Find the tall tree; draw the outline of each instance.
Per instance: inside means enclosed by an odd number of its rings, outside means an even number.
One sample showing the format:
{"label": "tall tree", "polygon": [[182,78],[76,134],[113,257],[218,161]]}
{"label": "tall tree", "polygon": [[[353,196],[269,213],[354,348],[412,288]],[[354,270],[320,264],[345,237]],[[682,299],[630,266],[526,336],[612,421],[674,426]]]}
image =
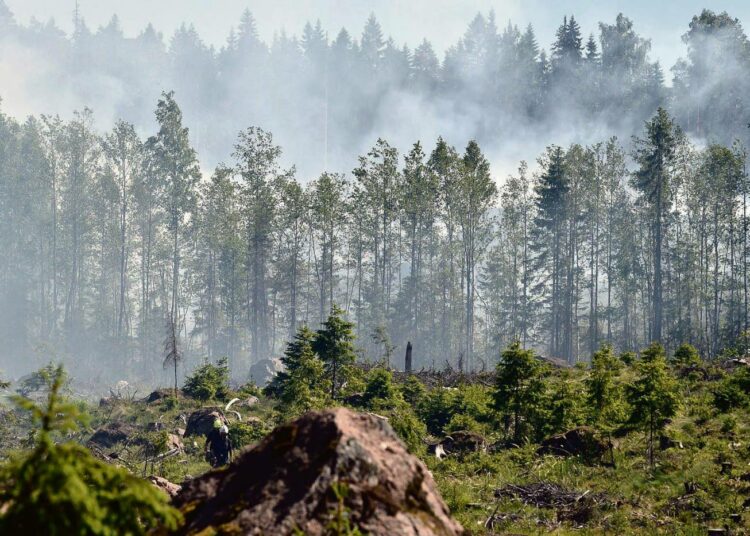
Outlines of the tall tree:
{"label": "tall tree", "polygon": [[491,238],[492,221],[490,210],[497,195],[497,188],[490,174],[489,163],[482,153],[477,143],[472,140],[467,146],[462,163],[461,177],[457,190],[458,198],[456,202],[459,208],[459,221],[462,236],[465,292],[465,338],[464,355],[468,369],[473,371],[474,347],[476,278],[477,266]]}
{"label": "tall tree", "polygon": [[652,341],[662,341],[663,307],[663,249],[667,219],[672,200],[671,171],[676,149],[681,133],[679,128],[663,108],[659,108],[656,114],[646,125],[646,137],[636,140],[636,149],[633,156],[639,165],[639,170],[634,174],[633,184],[641,194],[643,202],[648,206],[650,218],[653,268],[652,315],[649,335]]}
{"label": "tall tree", "polygon": [[167,226],[172,238],[171,295],[169,310],[171,322],[177,326],[178,333],[183,323],[181,318],[180,283],[181,258],[184,246],[187,219],[196,211],[196,186],[200,177],[200,172],[196,153],[190,144],[188,127],[183,126],[182,113],[175,99],[173,92],[163,93],[157,104],[156,119],[159,125],[159,132],[147,140],[147,150],[152,153],[154,161],[153,171],[159,176],[161,197],[160,202],[167,216]]}
{"label": "tall tree", "polygon": [[281,148],[274,143],[272,134],[256,127],[251,127],[239,134],[233,155],[236,161],[235,169],[240,178],[243,207],[243,217],[246,235],[247,289],[247,299],[251,337],[251,355],[253,360],[257,360],[267,358],[271,347],[270,335],[268,290],[274,226],[277,208],[277,183],[284,176],[291,176],[293,170],[285,172],[281,170],[279,163]]}

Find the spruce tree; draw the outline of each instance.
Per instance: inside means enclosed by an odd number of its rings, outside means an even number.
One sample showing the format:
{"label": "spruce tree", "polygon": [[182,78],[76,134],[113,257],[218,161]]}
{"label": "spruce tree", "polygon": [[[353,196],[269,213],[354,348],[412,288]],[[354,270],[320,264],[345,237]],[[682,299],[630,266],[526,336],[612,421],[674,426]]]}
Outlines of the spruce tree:
{"label": "spruce tree", "polygon": [[287,368],[282,378],[269,388],[278,389],[280,402],[279,412],[285,420],[310,410],[323,408],[330,400],[326,389],[328,382],[325,376],[325,365],[313,351],[314,339],[314,333],[306,327],[301,327],[293,342],[289,343],[285,352],[283,360]]}
{"label": "spruce tree", "polygon": [[334,304],[330,315],[321,329],[316,332],[316,337],[313,343],[313,348],[325,365],[326,380],[330,381],[331,399],[336,400],[341,387],[348,377],[350,365],[354,363],[356,357],[353,344],[355,337],[353,330],[354,324],[344,318],[344,311]]}
{"label": "spruce tree", "polygon": [[679,407],[678,384],[671,374],[666,362],[664,348],[659,343],[655,342],[641,353],[641,358],[635,365],[637,377],[626,389],[626,395],[630,408],[630,422],[645,431],[647,435],[649,464],[653,467],[654,463],[654,437],[656,433],[664,429],[667,423],[676,413]]}
{"label": "spruce tree", "polygon": [[72,442],[59,442],[60,437],[79,428],[87,419],[78,411],[78,406],[66,400],[61,393],[67,375],[61,367],[43,369],[40,373],[46,382],[47,398],[45,405],[41,407],[29,399],[18,396],[14,399],[20,409],[29,412],[35,425],[34,446],[30,452],[14,458],[0,468],[0,500],[4,506],[0,519],[0,531],[4,534],[44,534],[52,536],[63,536],[73,534],[84,536],[114,536],[120,534],[146,534],[156,530],[175,530],[180,522],[180,513],[168,505],[166,495],[147,482],[132,475],[126,470],[97,460],[87,448]]}
{"label": "spruce tree", "polygon": [[663,307],[663,249],[669,210],[672,202],[672,165],[680,135],[679,128],[664,108],[659,108],[654,116],[646,125],[646,134],[644,138],[636,140],[636,150],[634,156],[640,168],[635,174],[633,184],[641,194],[642,198],[649,208],[652,239],[652,251],[653,277],[651,303],[652,316],[649,336],[651,341],[662,341]]}
{"label": "spruce tree", "polygon": [[495,389],[493,395],[493,408],[500,413],[507,431],[512,425],[514,441],[518,442],[522,439],[524,431],[528,430],[530,422],[537,411],[544,394],[545,385],[543,380],[544,366],[536,359],[533,350],[524,350],[517,340],[502,352],[501,357],[496,369]]}

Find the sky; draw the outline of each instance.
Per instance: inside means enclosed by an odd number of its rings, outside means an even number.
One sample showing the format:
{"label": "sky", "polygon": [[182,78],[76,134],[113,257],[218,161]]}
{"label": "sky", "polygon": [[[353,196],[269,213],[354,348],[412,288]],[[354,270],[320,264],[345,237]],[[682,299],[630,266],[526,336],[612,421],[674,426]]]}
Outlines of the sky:
{"label": "sky", "polygon": [[[691,17],[707,7],[715,11],[726,11],[743,21],[750,20],[750,0],[671,0],[493,0],[205,0],[78,0],[79,9],[90,28],[95,29],[107,23],[116,12],[126,35],[136,35],[150,22],[168,38],[182,22],[193,24],[206,41],[218,47],[224,43],[230,28],[237,23],[242,12],[247,8],[255,15],[261,36],[269,42],[275,33],[283,29],[290,35],[299,34],[305,22],[319,19],[332,38],[342,26],[355,35],[359,34],[369,13],[375,13],[387,34],[392,36],[398,44],[416,45],[424,36],[441,52],[457,41],[476,12],[495,11],[499,25],[503,26],[509,20],[521,27],[533,22],[540,44],[548,48],[564,15],[574,13],[585,34],[596,33],[598,21],[613,21],[618,12],[622,12],[634,21],[636,30],[640,35],[652,39],[652,59],[659,59],[667,70],[685,52],[680,37],[686,30]],[[27,23],[32,16],[41,21],[53,18],[63,30],[71,31],[76,0],[4,0],[20,22]]]}

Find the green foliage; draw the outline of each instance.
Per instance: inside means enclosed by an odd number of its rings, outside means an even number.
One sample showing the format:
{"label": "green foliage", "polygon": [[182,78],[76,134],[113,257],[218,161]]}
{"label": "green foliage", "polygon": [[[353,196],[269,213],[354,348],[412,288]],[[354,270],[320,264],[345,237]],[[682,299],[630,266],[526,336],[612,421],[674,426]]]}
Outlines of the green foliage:
{"label": "green foliage", "polygon": [[292,374],[299,368],[303,353],[311,349],[315,338],[315,333],[304,324],[297,331],[293,340],[288,343],[280,362],[284,365],[284,370],[275,375],[263,391],[267,396],[281,397],[282,393],[287,389]]}
{"label": "green foliage", "polygon": [[166,411],[170,411],[175,409],[179,407],[179,399],[173,395],[164,398],[161,404],[162,408]]}
{"label": "green foliage", "polygon": [[425,450],[425,445],[423,441],[427,434],[427,429],[425,425],[414,413],[410,408],[402,405],[387,413],[390,425],[406,446],[409,452],[416,455],[423,454]]}
{"label": "green foliage", "polygon": [[255,384],[255,383],[251,381],[242,385],[235,393],[238,397],[247,397],[254,396],[260,398],[264,394],[262,389]]}
{"label": "green foliage", "polygon": [[530,429],[530,424],[538,410],[544,394],[545,387],[543,378],[544,367],[536,358],[532,350],[525,350],[521,348],[520,342],[515,341],[502,353],[500,361],[497,365],[493,408],[499,412],[505,424],[506,434],[512,425],[513,431],[513,438],[518,442]]}
{"label": "green foliage", "polygon": [[418,415],[426,425],[430,435],[441,436],[452,431],[461,430],[468,430],[480,433],[486,433],[490,430],[493,418],[492,405],[492,394],[486,387],[478,385],[462,385],[456,388],[437,387],[430,390],[416,407]]}
{"label": "green foliage", "polygon": [[158,431],[146,431],[138,433],[134,437],[135,442],[140,445],[141,455],[145,458],[151,458],[168,451],[169,443],[168,432],[165,430],[160,430]]}
{"label": "green foliage", "polygon": [[673,355],[673,363],[684,366],[697,365],[701,363],[701,358],[697,349],[690,344],[684,343],[676,349]]}
{"label": "green foliage", "polygon": [[353,366],[346,366],[346,382],[341,387],[339,394],[340,397],[346,397],[363,393],[366,388],[366,374],[363,368]]}
{"label": "green foliage", "polygon": [[396,347],[392,343],[390,336],[386,328],[382,325],[377,325],[371,335],[372,340],[375,345],[382,347],[381,361],[386,367],[390,366],[391,360]]}
{"label": "green foliage", "polygon": [[150,484],[131,475],[127,471],[96,460],[85,447],[70,443],[55,444],[52,436],[76,429],[82,418],[74,406],[63,399],[61,391],[66,376],[61,367],[39,371],[47,382],[48,398],[45,406],[41,407],[22,397],[16,397],[16,403],[23,409],[30,411],[34,422],[39,426],[34,449],[27,455],[16,457],[0,469],[0,502],[5,506],[0,519],[0,534],[91,535],[115,536],[122,534],[145,534],[158,527],[175,530],[180,520],[179,513],[168,505],[166,496]]}
{"label": "green foliage", "polygon": [[[31,373],[20,381],[17,391],[20,395],[25,397],[37,392],[45,392],[49,387],[51,378],[55,376],[59,367],[55,366],[52,362],[37,371]],[[66,371],[62,370],[63,377],[60,378],[61,385],[60,390],[67,390],[70,382],[70,379]]]}
{"label": "green foliage", "polygon": [[374,367],[368,375],[363,400],[364,406],[370,409],[392,409],[402,401],[400,394],[394,385],[392,375],[390,371],[381,367]]}
{"label": "green foliage", "polygon": [[458,387],[454,394],[449,410],[452,415],[448,423],[445,427],[446,432],[461,430],[467,430],[486,435],[490,430],[493,416],[491,411],[492,395],[485,386],[466,384]]}
{"label": "green foliage", "polygon": [[750,402],[750,370],[744,367],[722,379],[712,390],[714,406],[721,412],[726,412],[736,408],[747,407]]}
{"label": "green foliage", "polygon": [[627,351],[620,354],[619,358],[625,365],[630,366],[634,364],[637,359],[637,354],[631,351]]}
{"label": "green foliage", "polygon": [[418,408],[418,412],[420,417],[425,424],[429,433],[438,436],[442,436],[445,432],[448,424],[453,416],[453,410],[457,392],[448,388],[440,387],[436,387],[429,392],[422,403]]}
{"label": "green foliage", "polygon": [[271,428],[263,423],[257,423],[253,422],[249,423],[237,422],[230,425],[229,430],[229,435],[234,448],[240,448],[258,442],[271,432]]}
{"label": "green foliage", "polygon": [[343,310],[334,305],[328,318],[321,329],[316,332],[316,336],[313,342],[313,348],[325,365],[326,378],[330,382],[331,398],[336,400],[342,385],[345,383],[350,373],[351,364],[355,361],[354,343],[355,336],[353,330],[354,324],[345,319]]}
{"label": "green foliage", "polygon": [[410,407],[415,408],[419,407],[424,401],[427,395],[427,391],[423,383],[414,375],[408,375],[405,381],[398,386],[401,392],[401,396]]}
{"label": "green foliage", "polygon": [[721,420],[721,424],[720,429],[722,433],[727,434],[733,434],[737,429],[737,421],[732,415],[727,415]]}
{"label": "green foliage", "polygon": [[283,376],[273,389],[280,390],[279,396],[280,402],[278,410],[281,417],[287,419],[311,410],[323,408],[328,402],[328,389],[329,381],[325,376],[325,365],[315,354],[312,347],[313,339],[311,331],[303,327],[299,331],[294,341],[290,342],[285,353],[285,359],[291,368],[286,370]]}
{"label": "green foliage", "polygon": [[601,428],[609,428],[623,418],[622,388],[618,380],[618,375],[622,367],[622,361],[617,359],[611,346],[605,345],[592,356],[590,373],[584,382],[586,394],[586,400],[589,412],[589,421]]}
{"label": "green foliage", "polygon": [[349,492],[348,486],[344,483],[334,482],[331,487],[333,493],[336,499],[336,505],[330,514],[331,520],[325,530],[325,536],[363,536],[359,528],[354,525],[351,520],[351,512],[345,502]]}
{"label": "green foliage", "polygon": [[679,407],[678,384],[672,376],[667,366],[663,347],[658,343],[652,343],[647,349],[643,351],[641,360],[635,365],[637,376],[635,380],[627,386],[626,395],[631,408],[630,419],[631,423],[643,429],[648,434],[650,461],[653,466],[653,440],[655,432],[662,430],[668,420],[674,417]]}
{"label": "green foliage", "polygon": [[536,413],[534,421],[534,435],[536,439],[540,439],[548,435],[566,431],[580,425],[584,422],[584,400],[583,391],[577,383],[570,371],[565,370],[546,383],[546,391],[543,400],[543,407]]}
{"label": "green foliage", "polygon": [[228,362],[227,358],[222,358],[214,364],[214,363],[207,362],[199,367],[188,377],[182,390],[184,394],[194,399],[203,401],[212,400],[226,400],[228,395],[229,371]]}

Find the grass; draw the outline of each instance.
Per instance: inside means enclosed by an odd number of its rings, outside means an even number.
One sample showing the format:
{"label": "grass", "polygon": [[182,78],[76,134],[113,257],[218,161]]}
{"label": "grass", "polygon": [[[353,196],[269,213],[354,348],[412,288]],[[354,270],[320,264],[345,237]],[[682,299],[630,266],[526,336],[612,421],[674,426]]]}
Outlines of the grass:
{"label": "grass", "polygon": [[[646,454],[647,444],[643,432],[631,431],[615,438],[614,468],[580,459],[536,455],[536,444],[485,453],[470,453],[460,458],[450,456],[442,460],[426,454],[422,455],[453,515],[474,535],[493,534],[648,534],[703,535],[708,527],[728,526],[737,534],[750,534],[750,516],[745,513],[744,503],[750,500],[750,482],[739,477],[750,474],[750,412],[743,407],[721,415],[713,408],[710,382],[685,386],[683,403],[679,412],[667,427],[666,434],[685,446],[657,452],[655,468],[649,466]],[[201,402],[181,397],[148,404],[142,401],[116,401],[110,405],[86,407],[92,417],[90,428],[70,438],[84,444],[93,431],[109,422],[128,423],[140,431],[149,430],[154,423],[162,423],[165,433],[186,427],[182,418],[201,407],[224,407],[222,402]],[[537,482],[550,482],[584,493],[604,493],[609,499],[609,505],[596,510],[585,524],[559,520],[556,510],[527,505],[517,500],[495,498],[495,490],[509,484],[520,485]],[[120,452],[119,463],[144,476],[155,474],[176,483],[201,474],[211,468],[203,458],[204,438],[186,438],[184,453],[153,464],[143,463],[148,456],[143,448],[119,446],[111,450]],[[467,422],[475,422],[490,443],[503,437],[503,429],[490,418],[488,387],[474,385],[461,393],[472,403],[463,402],[461,414]],[[29,422],[27,416],[15,410],[0,410],[0,459],[12,451],[24,448]],[[267,431],[275,424],[274,401],[261,396],[259,403],[250,408],[238,408],[245,421],[249,417],[259,420]],[[497,521],[490,529],[484,525],[493,513]],[[160,432],[141,432],[154,441]],[[731,464],[731,470],[722,472],[722,463]],[[570,381],[580,381],[580,377],[573,376]]]}
{"label": "grass", "polygon": [[[473,453],[462,459],[426,460],[442,494],[455,517],[474,534],[492,534],[483,526],[492,513],[503,514],[508,521],[499,528],[514,534],[536,534],[553,530],[558,534],[705,534],[706,527],[729,525],[742,532],[750,529],[749,517],[743,514],[739,525],[730,520],[730,514],[743,513],[742,503],[750,494],[750,484],[744,484],[737,477],[750,469],[747,465],[748,446],[750,441],[748,413],[743,410],[732,415],[738,426],[731,439],[722,434],[718,417],[701,429],[701,436],[684,440],[685,449],[673,448],[658,453],[656,467],[650,469],[645,454],[645,441],[641,433],[632,433],[620,440],[615,451],[615,467],[592,465],[579,459],[534,455],[535,445],[493,454]],[[522,484],[542,481],[553,482],[581,492],[603,492],[616,503],[614,507],[600,511],[583,527],[567,522],[559,522],[553,510],[524,505],[517,501],[495,501],[494,490],[506,484]],[[674,512],[669,507],[675,499],[686,494],[686,484],[690,482],[696,482],[695,509]],[[667,430],[674,435],[691,420],[682,413]],[[734,475],[721,474],[721,460],[734,462]]]}

